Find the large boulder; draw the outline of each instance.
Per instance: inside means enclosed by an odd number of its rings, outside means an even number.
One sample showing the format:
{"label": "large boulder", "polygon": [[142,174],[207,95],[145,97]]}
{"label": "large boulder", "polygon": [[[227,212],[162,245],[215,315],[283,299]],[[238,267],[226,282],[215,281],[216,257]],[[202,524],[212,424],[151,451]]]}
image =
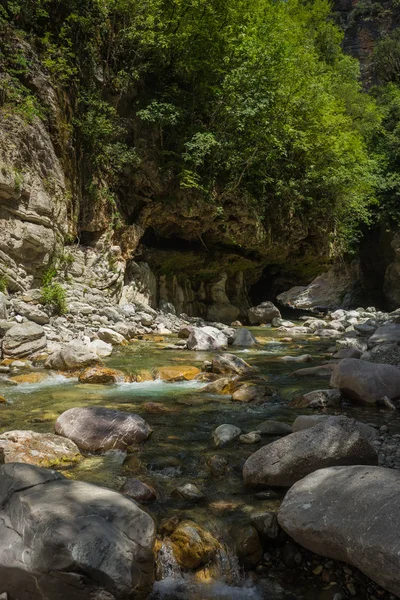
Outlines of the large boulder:
{"label": "large boulder", "polygon": [[69,343],[52,353],[46,361],[45,366],[48,368],[59,370],[75,370],[101,363],[98,353],[93,350],[91,346],[85,344],[84,342],[77,340]]}
{"label": "large boulder", "polygon": [[322,469],[311,474],[295,484],[287,493],[280,508],[278,515],[279,524],[297,543],[320,555],[352,564],[384,588],[398,597],[400,586],[399,558],[400,554],[400,473],[395,470],[378,467],[356,466],[343,466]]}
{"label": "large boulder", "polygon": [[46,335],[42,327],[35,323],[29,321],[24,323],[15,325],[6,331],[2,344],[3,355],[7,358],[20,358],[25,357],[45,349],[47,345]]}
{"label": "large boulder", "polygon": [[[292,429],[294,433],[308,428],[313,427],[318,424],[326,421],[332,418],[330,415],[320,414],[316,414],[314,415],[301,415],[296,418],[292,425]],[[377,438],[378,434],[377,430],[373,427],[366,424],[358,421],[354,421],[354,425],[359,428],[360,431],[364,437],[371,441]]]}
{"label": "large boulder", "polygon": [[22,430],[16,430],[0,434],[0,454],[3,456],[1,462],[7,463],[18,462],[26,463],[43,467],[58,467],[71,465],[78,462],[82,457],[76,444],[70,440],[61,437],[54,434],[44,433],[37,433],[32,431]]}
{"label": "large boulder", "polygon": [[357,401],[368,404],[375,404],[385,396],[392,400],[400,397],[400,369],[392,365],[376,364],[357,359],[344,359],[335,366],[332,374],[330,382],[331,387],[340,389],[348,397]]}
{"label": "large boulder", "polygon": [[387,323],[377,329],[369,339],[368,344],[370,347],[378,344],[387,343],[395,343],[400,342],[400,324],[394,323]]}
{"label": "large boulder", "polygon": [[400,365],[400,345],[396,343],[391,343],[389,344],[383,343],[375,346],[375,347],[361,355],[361,359],[369,362],[376,363],[393,365],[399,367]]}
{"label": "large boulder", "polygon": [[270,323],[275,318],[281,318],[281,314],[278,308],[270,301],[266,301],[257,306],[248,309],[247,314],[250,325],[257,325],[265,323]]}
{"label": "large boulder", "polygon": [[122,345],[127,344],[126,338],[120,333],[112,329],[103,327],[98,330],[97,334],[100,340],[104,341],[106,343],[114,345]]}
{"label": "large boulder", "polygon": [[257,341],[252,332],[245,328],[240,328],[235,331],[232,344],[234,346],[247,347],[251,347],[257,344]]}
{"label": "large boulder", "polygon": [[44,325],[49,323],[50,319],[49,315],[41,308],[34,304],[28,303],[21,301],[14,301],[14,308],[17,313],[25,317],[30,321],[34,322],[40,325]]}
{"label": "large boulder", "polygon": [[129,446],[143,442],[148,438],[152,431],[149,425],[138,415],[97,406],[95,407],[72,408],[61,414],[56,421],[55,428],[56,433],[74,441],[80,449],[91,451],[103,451],[115,449],[126,450]]}
{"label": "large boulder", "polygon": [[13,463],[0,467],[0,534],[2,542],[0,546],[0,571],[1,591],[19,600],[41,600],[45,599],[70,600],[141,600],[146,598],[152,586],[154,559],[152,550],[155,538],[155,527],[152,518],[134,502],[114,491],[83,482],[69,480],[53,471],[20,463]]}
{"label": "large boulder", "polygon": [[356,421],[342,416],[330,418],[310,428],[286,436],[263,447],[249,457],[246,462],[243,469],[243,475],[246,485],[262,487],[276,486],[289,487],[310,473],[318,469],[330,466],[357,464],[378,464],[378,457],[376,451],[362,432]]}
{"label": "large boulder", "polygon": [[207,326],[202,328],[194,327],[187,340],[187,348],[190,350],[202,350],[206,351],[213,350],[217,350],[227,346],[228,344],[228,339],[225,334],[216,328]]}

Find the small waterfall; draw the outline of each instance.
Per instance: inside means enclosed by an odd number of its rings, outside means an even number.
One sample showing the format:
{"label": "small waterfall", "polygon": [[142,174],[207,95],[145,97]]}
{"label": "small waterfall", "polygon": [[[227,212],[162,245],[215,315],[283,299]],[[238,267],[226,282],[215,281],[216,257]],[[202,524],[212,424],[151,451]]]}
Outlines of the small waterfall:
{"label": "small waterfall", "polygon": [[[189,573],[183,572],[176,560],[170,543],[164,541],[158,554],[157,575],[159,580],[155,582],[153,590],[149,600],[260,600],[264,597],[244,576],[236,556],[225,548],[221,548],[210,565],[203,570],[196,573]],[[200,573],[202,577],[198,578]]]}

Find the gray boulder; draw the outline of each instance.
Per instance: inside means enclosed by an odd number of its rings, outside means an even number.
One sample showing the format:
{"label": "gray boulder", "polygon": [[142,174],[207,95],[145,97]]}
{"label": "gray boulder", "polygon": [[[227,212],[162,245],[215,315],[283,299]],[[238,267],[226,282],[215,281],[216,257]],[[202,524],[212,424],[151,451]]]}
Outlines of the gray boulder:
{"label": "gray boulder", "polygon": [[342,399],[342,392],[338,389],[328,389],[324,390],[315,390],[299,396],[295,397],[292,401],[290,405],[296,407],[318,409],[340,406]]}
{"label": "gray boulder", "polygon": [[19,600],[41,600],[45,599],[70,600],[141,600],[146,598],[152,586],[154,559],[152,550],[155,538],[155,527],[152,518],[135,503],[116,492],[84,482],[72,481],[53,471],[20,463],[13,463],[0,467],[0,534],[2,542],[0,546],[0,578],[2,591]]}
{"label": "gray boulder", "polygon": [[100,328],[97,333],[100,340],[113,345],[123,345],[127,343],[126,337],[120,333],[109,328]]}
{"label": "gray boulder", "polygon": [[149,425],[138,415],[96,406],[81,408],[71,408],[60,415],[57,420],[55,426],[56,433],[74,441],[80,449],[91,451],[103,451],[115,449],[125,450],[135,444],[139,444],[147,439],[152,431]]}
{"label": "gray boulder", "polygon": [[358,359],[344,359],[335,366],[330,382],[331,387],[338,388],[347,396],[352,399],[367,404],[374,404],[378,402],[385,396],[392,400],[400,397],[400,369],[391,365],[375,364]]}
{"label": "gray boulder", "polygon": [[251,347],[257,344],[257,341],[253,334],[248,329],[244,328],[240,328],[235,331],[232,344],[234,346]]}
{"label": "gray boulder", "polygon": [[42,327],[35,323],[29,321],[24,323],[15,325],[6,331],[3,339],[2,346],[3,353],[6,358],[18,358],[25,357],[45,349],[47,345],[46,335]]}
{"label": "gray boulder", "polygon": [[26,430],[17,430],[6,432],[0,434],[0,448],[1,462],[6,463],[19,462],[31,464],[44,467],[51,467],[68,466],[78,462],[82,458],[78,448],[75,443],[68,439],[63,438],[54,434],[46,433],[38,433]]}
{"label": "gray boulder", "polygon": [[50,319],[49,315],[42,309],[38,306],[34,304],[27,303],[20,301],[19,302],[15,301],[14,304],[14,308],[17,313],[25,317],[30,321],[34,322],[40,325],[44,325],[49,323]]}
{"label": "gray boulder", "polygon": [[387,364],[396,366],[400,366],[400,346],[396,343],[389,344],[383,343],[377,345],[368,352],[364,353],[361,357],[361,359],[370,362],[374,363]]}
{"label": "gray boulder", "polygon": [[45,363],[45,367],[58,370],[72,370],[79,369],[101,363],[100,357],[95,347],[86,344],[78,340],[70,342],[51,354]]}
{"label": "gray boulder", "polygon": [[388,323],[378,328],[375,332],[369,339],[368,343],[369,347],[371,347],[377,344],[386,343],[395,343],[400,342],[400,324],[392,323]]}
{"label": "gray boulder", "polygon": [[187,339],[187,348],[190,350],[201,350],[205,351],[212,350],[217,350],[228,346],[228,339],[225,334],[216,328],[206,326],[208,327],[199,328],[195,327]]}
{"label": "gray boulder", "polygon": [[271,323],[274,318],[281,318],[281,314],[278,308],[270,301],[266,301],[257,306],[248,309],[247,314],[250,325],[257,325],[265,323]]}
{"label": "gray boulder", "polygon": [[356,464],[378,464],[378,457],[376,451],[363,434],[354,420],[340,416],[329,418],[313,427],[286,436],[260,449],[248,458],[243,469],[243,476],[246,485],[262,487],[276,486],[289,487],[313,471],[330,466]]}
{"label": "gray boulder", "polygon": [[319,470],[309,475],[297,483],[288,491],[279,510],[278,519],[280,526],[298,543],[315,553],[329,558],[350,563],[391,593],[398,597],[400,586],[399,556],[400,552],[400,473],[395,470],[378,467],[356,466],[342,466]]}

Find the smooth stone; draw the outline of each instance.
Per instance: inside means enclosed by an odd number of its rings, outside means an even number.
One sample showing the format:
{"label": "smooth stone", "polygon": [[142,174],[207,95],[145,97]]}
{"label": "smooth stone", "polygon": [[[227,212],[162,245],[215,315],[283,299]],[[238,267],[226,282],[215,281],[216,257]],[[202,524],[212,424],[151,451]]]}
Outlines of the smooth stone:
{"label": "smooth stone", "polygon": [[91,451],[124,450],[135,444],[140,444],[148,438],[152,431],[149,425],[138,415],[131,413],[96,406],[94,407],[71,408],[60,415],[57,420],[55,426],[56,433],[74,441],[80,449]]}
{"label": "smooth stone", "polygon": [[289,424],[282,422],[274,420],[267,420],[257,425],[257,430],[259,430],[262,435],[280,436],[284,436],[292,433],[292,428]]}
{"label": "smooth stone", "polygon": [[233,354],[225,353],[227,354],[217,355],[212,359],[212,364],[211,369],[213,373],[224,375],[234,374],[239,375],[243,375],[249,373],[255,370],[251,366],[242,359],[238,357]]}
{"label": "smooth stone", "polygon": [[120,491],[123,495],[127,496],[140,503],[147,503],[152,501],[156,499],[157,495],[155,489],[151,486],[137,479],[133,478],[128,478],[125,482]]}
{"label": "smooth stone", "polygon": [[260,442],[261,440],[261,436],[258,431],[253,431],[255,432],[250,432],[246,434],[240,435],[239,438],[240,443],[247,444],[255,444]]}
{"label": "smooth stone", "polygon": [[124,382],[126,378],[125,374],[120,371],[104,367],[96,367],[90,367],[83,372],[79,376],[79,382],[85,384],[114,384]]}
{"label": "smooth stone", "polygon": [[257,306],[249,308],[247,312],[248,319],[251,325],[257,325],[266,323],[270,323],[275,318],[281,318],[281,314],[278,308],[270,301],[266,301]]}
{"label": "smooth stone", "polygon": [[375,449],[361,432],[357,424],[354,420],[342,416],[329,418],[311,428],[296,432],[275,441],[260,449],[248,458],[243,468],[244,484],[256,487],[267,487],[274,486],[289,487],[299,480],[315,470],[330,466],[354,464],[378,464],[378,456]]}
{"label": "smooth stone", "polygon": [[235,331],[232,344],[234,346],[247,347],[251,347],[257,345],[257,341],[253,334],[248,329],[244,328],[240,328]]}
{"label": "smooth stone", "polygon": [[379,467],[357,466],[344,466],[321,469],[311,474],[295,484],[287,493],[280,508],[278,515],[279,524],[295,541],[316,554],[349,563],[361,570],[364,574],[397,597],[400,587],[399,557],[400,553],[400,473],[396,470]]}
{"label": "smooth stone", "polygon": [[196,367],[192,366],[180,365],[173,365],[173,366],[157,368],[156,373],[156,378],[165,381],[175,382],[178,381],[189,381],[195,379],[200,373],[200,369]]}
{"label": "smooth stone", "polygon": [[217,447],[222,447],[227,445],[235,441],[241,434],[241,430],[237,427],[231,424],[223,424],[216,428],[213,434],[213,438],[214,442]]}
{"label": "smooth stone", "polygon": [[194,484],[190,483],[186,483],[181,485],[172,492],[172,497],[177,497],[184,500],[195,503],[199,502],[205,498],[204,493]]}
{"label": "smooth stone", "polygon": [[357,359],[344,359],[335,366],[330,382],[331,387],[341,389],[344,395],[354,400],[367,404],[376,404],[385,396],[392,400],[400,397],[400,369],[391,365],[376,364]]}
{"label": "smooth stone", "polygon": [[47,468],[54,467],[63,467],[74,464],[80,461],[82,457],[76,444],[72,441],[50,433],[38,433],[26,430],[17,430],[5,432],[0,434],[0,453],[2,457],[2,462],[7,463],[20,462]]}

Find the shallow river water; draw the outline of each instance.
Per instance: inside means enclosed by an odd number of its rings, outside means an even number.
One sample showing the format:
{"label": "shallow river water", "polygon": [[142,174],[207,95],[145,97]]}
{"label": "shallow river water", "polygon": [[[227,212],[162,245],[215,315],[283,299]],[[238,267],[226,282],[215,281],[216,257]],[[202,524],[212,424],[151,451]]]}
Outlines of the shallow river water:
{"label": "shallow river water", "polygon": [[[193,520],[207,529],[227,546],[220,558],[219,581],[203,582],[182,575],[167,546],[163,548],[160,556],[162,581],[156,582],[152,598],[190,600],[253,600],[287,598],[304,598],[310,600],[324,600],[330,598],[322,587],[302,582],[285,582],[285,573],[278,575],[279,584],[287,590],[287,595],[274,591],[273,579],[269,589],[255,585],[241,573],[234,553],[229,550],[229,530],[253,512],[275,508],[280,500],[259,500],[252,491],[244,488],[241,471],[244,460],[261,446],[237,444],[229,448],[215,449],[211,434],[219,424],[232,423],[246,432],[257,430],[257,424],[267,419],[276,419],[291,423],[297,416],[308,411],[287,407],[289,400],[298,393],[328,387],[328,379],[291,377],[291,372],[299,368],[324,363],[327,349],[332,343],[299,338],[292,342],[280,341],[289,333],[281,334],[268,328],[258,328],[252,330],[261,343],[256,349],[233,351],[260,370],[279,394],[279,401],[259,406],[231,401],[223,396],[198,396],[197,392],[206,384],[197,382],[166,383],[159,380],[142,383],[125,383],[111,386],[79,384],[77,379],[55,375],[38,384],[23,384],[13,387],[0,384],[0,392],[10,404],[0,406],[0,430],[29,429],[39,432],[52,432],[57,416],[70,407],[99,405],[140,414],[151,426],[154,434],[124,465],[125,455],[119,452],[87,456],[79,465],[62,472],[68,477],[80,479],[119,490],[127,476],[137,477],[156,488],[159,498],[145,508],[158,521],[176,515]],[[120,350],[115,350],[106,365],[131,373],[146,369],[179,364],[200,366],[211,356],[204,352],[164,350],[165,342],[137,341]],[[206,501],[191,507],[171,497],[172,489],[185,482],[196,483],[206,495]],[[339,411],[379,425],[392,421],[392,414],[374,409],[349,407]],[[227,475],[221,478],[211,477],[206,460],[217,453],[227,458],[231,467]],[[286,364],[279,358],[284,355],[296,355],[310,353],[315,359],[306,365]],[[168,413],[152,414],[143,409],[146,402],[161,402],[172,410]]]}

